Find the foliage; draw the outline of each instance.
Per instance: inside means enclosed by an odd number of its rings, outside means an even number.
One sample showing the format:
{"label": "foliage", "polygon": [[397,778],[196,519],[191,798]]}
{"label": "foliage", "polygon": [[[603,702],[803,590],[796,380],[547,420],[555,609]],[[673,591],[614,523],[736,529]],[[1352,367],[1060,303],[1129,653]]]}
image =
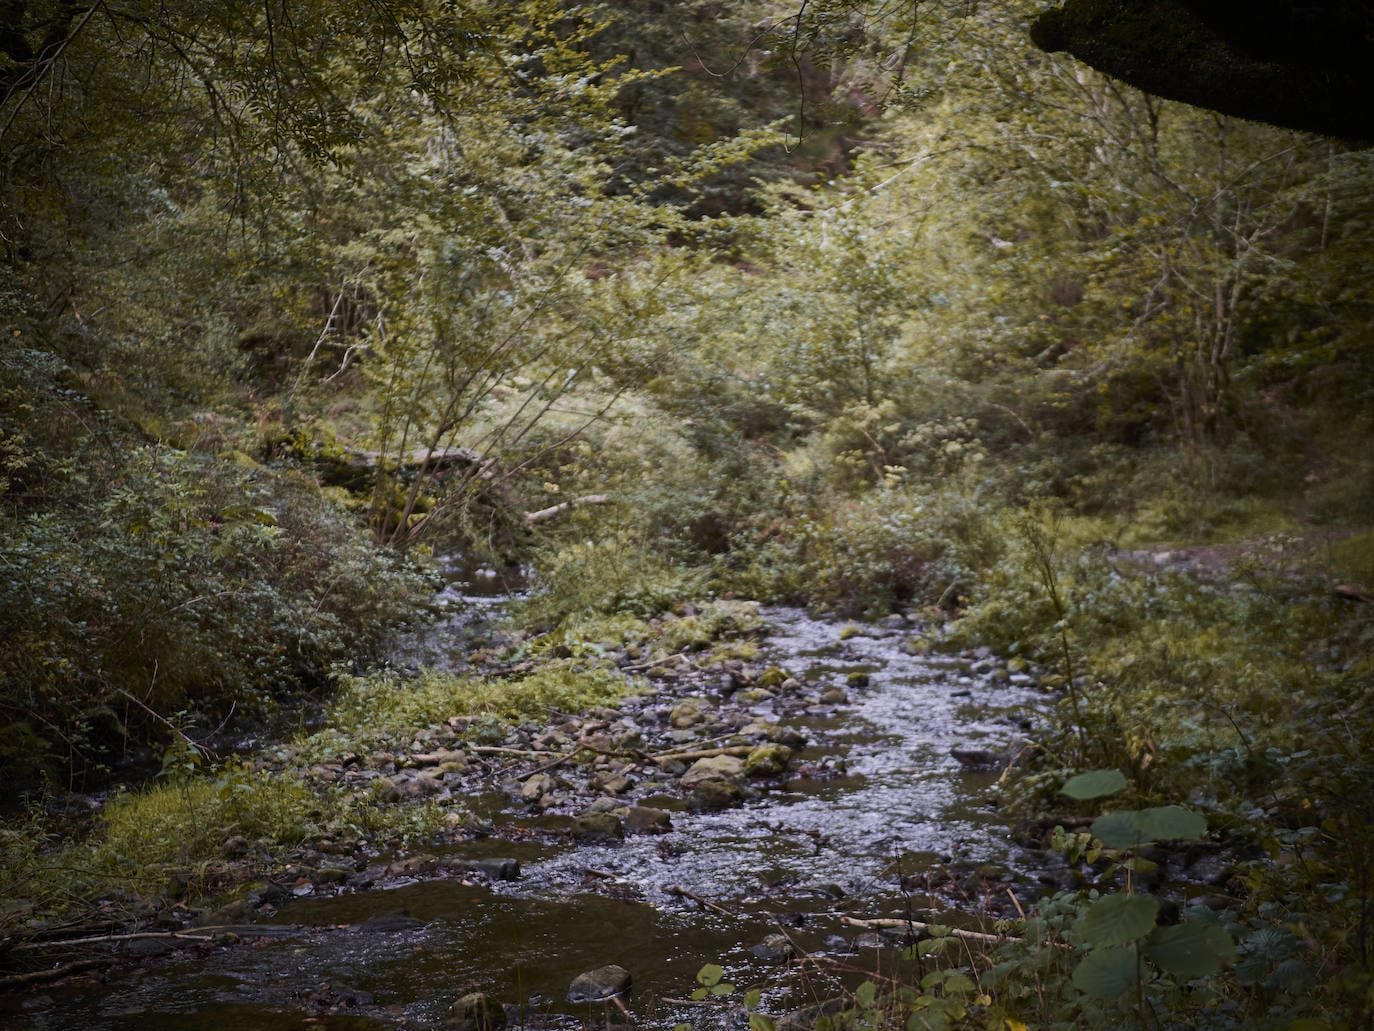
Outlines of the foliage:
{"label": "foliage", "polygon": [[326,718],[327,728],[296,740],[294,750],[319,760],[355,750],[383,746],[402,735],[444,723],[457,716],[487,716],[493,723],[544,717],[551,711],[574,712],[610,704],[640,689],[640,684],[616,670],[584,659],[550,660],[512,676],[463,676],[426,669],[410,679],[386,670],[362,675],[340,675]]}
{"label": "foliage", "polygon": [[343,514],[320,498],[313,485],[292,475],[164,448],[144,447],[107,470],[108,480],[86,488],[97,496],[87,509],[42,512],[12,520],[0,584],[3,702],[12,729],[6,741],[30,740],[30,753],[8,744],[12,774],[43,758],[35,743],[79,774],[112,759],[147,735],[149,710],[171,712],[191,700],[225,712],[237,705],[260,710],[287,686],[309,683],[332,661],[376,653],[389,627],[411,615],[425,584],[396,561],[371,550]]}

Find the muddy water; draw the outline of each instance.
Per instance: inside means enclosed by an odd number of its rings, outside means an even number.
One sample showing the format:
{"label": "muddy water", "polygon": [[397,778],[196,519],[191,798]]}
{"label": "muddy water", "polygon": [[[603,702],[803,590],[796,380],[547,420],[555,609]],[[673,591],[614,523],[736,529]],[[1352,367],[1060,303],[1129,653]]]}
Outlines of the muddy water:
{"label": "muddy water", "polygon": [[[765,1009],[779,1013],[835,990],[830,974],[786,972],[750,951],[768,934],[784,930],[806,954],[891,967],[898,961],[839,923],[841,915],[959,919],[954,913],[1004,912],[1013,893],[1029,898],[1042,857],[1025,855],[1009,841],[990,801],[993,773],[967,771],[951,750],[1013,750],[1041,696],[976,663],[914,656],[901,648],[910,631],[816,620],[795,609],[767,610],[772,631],[763,646],[768,658],[815,687],[842,688],[845,700],[789,702],[783,696],[756,704],[754,714],[804,730],[810,741],[788,778],[755,794],[741,809],[695,814],[648,788],[635,800],[674,809],[672,832],[608,845],[575,847],[505,792],[477,800],[494,823],[492,835],[455,847],[464,857],[519,859],[521,878],[489,885],[436,879],[290,903],[274,919],[289,928],[284,936],[171,962],[97,986],[54,992],[29,1006],[32,1028],[215,1029],[300,1027],[363,1028],[439,1026],[453,998],[477,990],[526,1008],[528,1026],[604,1026],[602,1007],[566,1003],[567,985],[577,973],[612,962],[628,968],[636,983],[628,1005],[640,1027],[728,1027],[728,1001],[700,1007],[686,1001],[702,963],[719,962],[735,985],[765,988]],[[678,889],[719,906],[707,910]],[[670,705],[666,696],[642,705]]]}

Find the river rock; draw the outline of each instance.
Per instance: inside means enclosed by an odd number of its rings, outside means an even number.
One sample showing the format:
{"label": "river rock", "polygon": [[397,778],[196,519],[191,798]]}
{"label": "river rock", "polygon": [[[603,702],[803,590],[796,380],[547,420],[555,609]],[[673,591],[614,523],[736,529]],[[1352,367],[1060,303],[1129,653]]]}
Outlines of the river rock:
{"label": "river rock", "polygon": [[615,842],[624,839],[624,828],[619,818],[609,813],[594,813],[577,817],[572,822],[569,829],[570,836],[579,843],[585,844]]}
{"label": "river rock", "polygon": [[684,788],[692,788],[705,781],[733,781],[743,776],[745,771],[745,763],[735,756],[721,755],[697,760],[680,779],[679,783]]}
{"label": "river rock", "polygon": [[419,798],[442,793],[444,791],[443,776],[442,772],[436,768],[426,768],[407,782],[404,789],[407,796],[411,798]]}
{"label": "river rock", "polygon": [[450,1008],[446,1022],[446,1026],[464,1031],[496,1031],[506,1027],[506,1015],[501,1005],[485,993],[478,992],[468,994],[456,1000]]}
{"label": "river rock", "polygon": [[779,744],[770,743],[758,746],[747,757],[744,764],[745,771],[749,776],[764,777],[778,776],[786,770],[792,755],[791,749]]}
{"label": "river rock", "polygon": [[795,948],[790,940],[786,935],[778,933],[766,936],[762,941],[751,947],[750,951],[755,955],[768,962],[778,964],[785,963],[795,957]]}
{"label": "river rock", "polygon": [[672,709],[669,718],[670,724],[677,729],[686,729],[697,725],[705,721],[705,717],[701,711],[699,704],[691,699],[682,702]]}
{"label": "river rock", "polygon": [[790,674],[785,670],[776,666],[769,666],[757,677],[757,686],[766,689],[774,689],[782,687],[786,681],[790,678]]}
{"label": "river rock", "polygon": [[820,693],[819,698],[822,703],[831,704],[844,704],[848,702],[848,697],[846,692],[842,688],[836,687],[830,687],[825,689]]}
{"label": "river rock", "polygon": [[991,769],[1002,765],[1008,757],[996,752],[984,749],[950,748],[950,755],[958,761],[963,768],[973,770]]}
{"label": "river rock", "polygon": [[556,786],[554,779],[546,773],[537,773],[524,781],[520,790],[521,797],[528,802],[536,802],[545,795],[552,792]]}
{"label": "river rock", "polygon": [[631,986],[632,980],[630,973],[623,967],[616,965],[607,965],[579,975],[571,982],[567,995],[567,1001],[576,1004],[603,1001],[625,994]]}
{"label": "river rock", "polygon": [[734,781],[722,780],[705,780],[695,785],[688,803],[692,809],[701,811],[725,809],[741,804],[744,800],[744,790]]}
{"label": "river rock", "polygon": [[400,802],[406,797],[404,787],[394,779],[385,775],[376,779],[373,783],[373,793],[381,802]]}
{"label": "river rock", "polygon": [[521,868],[518,860],[511,858],[478,859],[471,863],[471,869],[484,875],[491,881],[514,881],[519,879],[521,875]]}
{"label": "river rock", "polygon": [[593,778],[593,786],[610,795],[621,795],[634,786],[634,780],[622,773],[615,773],[602,777]]}
{"label": "river rock", "polygon": [[632,806],[625,811],[624,824],[626,831],[632,834],[653,834],[666,833],[672,829],[670,814],[662,809],[644,806]]}

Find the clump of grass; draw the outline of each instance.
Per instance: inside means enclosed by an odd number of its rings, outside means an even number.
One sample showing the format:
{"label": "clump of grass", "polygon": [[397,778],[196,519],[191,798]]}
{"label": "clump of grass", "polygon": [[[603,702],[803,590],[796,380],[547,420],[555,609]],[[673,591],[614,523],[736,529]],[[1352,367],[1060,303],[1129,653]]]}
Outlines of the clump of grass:
{"label": "clump of grass", "polygon": [[342,798],[332,793],[321,795],[290,775],[234,765],[216,773],[195,773],[118,794],[111,799],[88,834],[73,837],[57,847],[58,836],[34,814],[22,827],[6,827],[0,838],[0,857],[8,874],[0,884],[0,902],[23,900],[39,912],[62,915],[82,913],[104,895],[124,896],[132,892],[150,899],[171,893],[198,896],[212,889],[208,869],[222,859],[225,839],[237,835],[271,848],[287,849],[320,832],[320,824],[339,807]]}
{"label": "clump of grass", "polygon": [[661,625],[661,633],[655,650],[666,653],[686,650],[704,650],[718,641],[742,638],[761,632],[765,626],[756,603],[730,600],[718,600],[707,603],[700,610],[684,616],[665,618]]}
{"label": "clump of grass", "polygon": [[338,683],[338,693],[326,716],[327,728],[293,742],[298,757],[316,759],[348,750],[395,746],[416,731],[440,725],[457,716],[488,716],[498,722],[547,717],[550,712],[573,712],[608,705],[644,689],[643,682],[625,676],[617,670],[572,659],[546,661],[524,674],[508,677],[459,675],[428,669],[411,678],[392,671],[377,671],[361,676],[342,676]]}
{"label": "clump of grass", "polygon": [[1325,560],[1337,578],[1354,582],[1367,587],[1374,587],[1374,530],[1367,530],[1330,544],[1326,550]]}

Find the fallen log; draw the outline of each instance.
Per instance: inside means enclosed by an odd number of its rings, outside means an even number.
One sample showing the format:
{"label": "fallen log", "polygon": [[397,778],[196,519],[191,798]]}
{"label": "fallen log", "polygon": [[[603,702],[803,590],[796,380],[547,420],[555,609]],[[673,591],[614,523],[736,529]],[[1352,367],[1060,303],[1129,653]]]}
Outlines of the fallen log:
{"label": "fallen log", "polygon": [[[839,919],[842,925],[871,930],[901,930],[913,933],[929,933],[932,925],[924,922],[899,918],[877,918],[865,919],[843,916]],[[987,944],[1000,944],[1006,942],[1020,942],[1025,940],[1017,936],[990,934],[958,928],[949,928],[949,936]]]}

